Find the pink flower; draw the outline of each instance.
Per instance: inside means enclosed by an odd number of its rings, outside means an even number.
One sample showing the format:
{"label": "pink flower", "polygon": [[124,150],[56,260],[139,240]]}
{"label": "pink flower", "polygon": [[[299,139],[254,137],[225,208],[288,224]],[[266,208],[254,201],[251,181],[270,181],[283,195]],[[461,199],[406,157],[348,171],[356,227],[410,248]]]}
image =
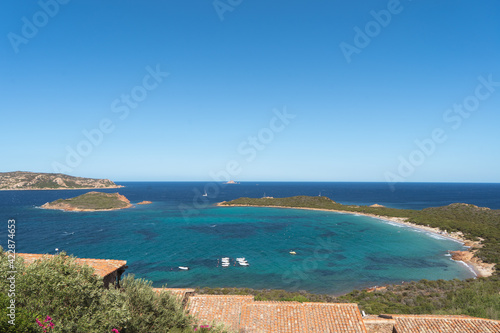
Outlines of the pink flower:
{"label": "pink flower", "polygon": [[44,327],[44,325],[40,322],[38,318],[36,318],[36,322],[40,327]]}
{"label": "pink flower", "polygon": [[119,333],[119,331],[117,329],[113,328],[112,331],[112,333]]}

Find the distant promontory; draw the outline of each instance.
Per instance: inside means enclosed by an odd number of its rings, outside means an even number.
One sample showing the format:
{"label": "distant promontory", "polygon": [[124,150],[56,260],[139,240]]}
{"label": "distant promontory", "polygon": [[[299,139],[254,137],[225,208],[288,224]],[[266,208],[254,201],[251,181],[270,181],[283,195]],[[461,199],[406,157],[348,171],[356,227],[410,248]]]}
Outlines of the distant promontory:
{"label": "distant promontory", "polygon": [[75,177],[63,174],[26,172],[20,171],[13,172],[8,172],[0,173],[0,190],[40,190],[55,189],[59,190],[64,189],[95,189],[120,188],[124,186],[116,185],[113,181],[106,179],[96,179],[79,177]]}
{"label": "distant promontory", "polygon": [[89,192],[82,195],[68,199],[59,199],[41,206],[40,208],[69,211],[101,211],[125,209],[133,207],[129,200],[124,196],[117,193]]}

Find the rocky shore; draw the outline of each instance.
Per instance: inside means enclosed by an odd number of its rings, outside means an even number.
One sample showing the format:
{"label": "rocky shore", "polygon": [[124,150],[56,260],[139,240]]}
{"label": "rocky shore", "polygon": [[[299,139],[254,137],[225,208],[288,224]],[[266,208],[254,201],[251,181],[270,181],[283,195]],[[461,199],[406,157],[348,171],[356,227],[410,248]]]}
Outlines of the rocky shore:
{"label": "rocky shore", "polygon": [[90,192],[77,197],[68,199],[61,199],[42,205],[41,208],[46,209],[59,210],[77,212],[108,211],[131,208],[133,206],[126,197],[117,193]]}

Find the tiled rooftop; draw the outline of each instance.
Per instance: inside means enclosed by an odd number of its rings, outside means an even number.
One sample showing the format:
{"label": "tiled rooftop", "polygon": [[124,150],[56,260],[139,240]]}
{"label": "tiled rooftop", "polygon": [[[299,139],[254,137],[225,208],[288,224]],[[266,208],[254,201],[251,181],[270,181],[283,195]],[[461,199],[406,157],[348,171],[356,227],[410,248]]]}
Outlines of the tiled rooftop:
{"label": "tiled rooftop", "polygon": [[433,333],[437,332],[444,333],[500,333],[500,321],[494,320],[490,320],[466,316],[429,315],[389,315],[396,321],[395,330],[398,333]]}
{"label": "tiled rooftop", "polygon": [[[104,277],[111,273],[121,268],[126,266],[126,261],[122,260],[98,259],[92,259],[76,258],[75,262],[79,264],[85,264],[94,268],[96,274],[102,277]],[[16,256],[22,257],[26,263],[30,264],[38,260],[48,259],[54,256],[53,255],[45,254],[37,254],[17,253]]]}
{"label": "tiled rooftop", "polygon": [[190,314],[197,318],[200,325],[210,324],[214,321],[224,323],[227,328],[234,330],[238,330],[240,326],[240,316],[242,312],[242,307],[246,304],[253,302],[254,298],[253,296],[211,295],[198,295],[189,297],[187,308]]}
{"label": "tiled rooftop", "polygon": [[197,295],[189,297],[187,308],[190,314],[196,317],[199,325],[210,324],[214,321],[223,323],[232,330],[251,333],[281,333],[294,332],[311,333],[315,332],[366,333],[365,327],[356,304],[310,303],[286,302],[268,302],[254,301],[253,296],[211,295]]}
{"label": "tiled rooftop", "polygon": [[153,288],[154,291],[159,293],[162,292],[168,292],[175,296],[177,300],[182,302],[186,297],[186,295],[193,294],[194,294],[195,290],[194,289],[186,288]]}
{"label": "tiled rooftop", "polygon": [[304,316],[300,310],[300,303],[296,302],[255,302],[244,308],[241,316],[240,327],[245,329],[245,332],[301,332],[305,332],[304,321]]}
{"label": "tiled rooftop", "polygon": [[365,325],[367,332],[368,333],[394,333],[393,329],[395,324],[395,320],[393,319],[382,318],[378,316],[374,315],[368,315],[363,317],[363,321]]}
{"label": "tiled rooftop", "polygon": [[239,327],[250,333],[273,332],[298,332],[311,333],[315,332],[362,333],[366,332],[360,313],[356,304],[340,303],[342,304],[324,303],[272,302],[252,302],[244,306]]}

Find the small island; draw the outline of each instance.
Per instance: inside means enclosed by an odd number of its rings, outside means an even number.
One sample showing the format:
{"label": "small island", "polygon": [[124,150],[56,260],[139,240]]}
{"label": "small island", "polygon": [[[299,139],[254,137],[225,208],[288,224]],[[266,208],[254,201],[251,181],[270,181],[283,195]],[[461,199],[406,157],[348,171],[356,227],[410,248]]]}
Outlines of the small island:
{"label": "small island", "polygon": [[96,189],[119,188],[124,187],[120,185],[117,185],[112,181],[108,179],[99,179],[76,177],[63,174],[27,172],[21,171],[17,171],[13,172],[4,172],[0,173],[0,190],[53,190],[76,189]]}
{"label": "small island", "polygon": [[240,183],[233,181],[235,180],[230,180],[224,183],[225,184],[238,184]]}
{"label": "small island", "polygon": [[82,195],[68,199],[59,199],[41,206],[41,208],[48,209],[68,211],[109,211],[129,208],[133,207],[129,200],[124,196],[117,193],[89,192]]}
{"label": "small island", "polygon": [[150,201],[145,201],[147,200],[139,202],[138,201],[137,205],[145,205],[152,204],[152,202]]}

